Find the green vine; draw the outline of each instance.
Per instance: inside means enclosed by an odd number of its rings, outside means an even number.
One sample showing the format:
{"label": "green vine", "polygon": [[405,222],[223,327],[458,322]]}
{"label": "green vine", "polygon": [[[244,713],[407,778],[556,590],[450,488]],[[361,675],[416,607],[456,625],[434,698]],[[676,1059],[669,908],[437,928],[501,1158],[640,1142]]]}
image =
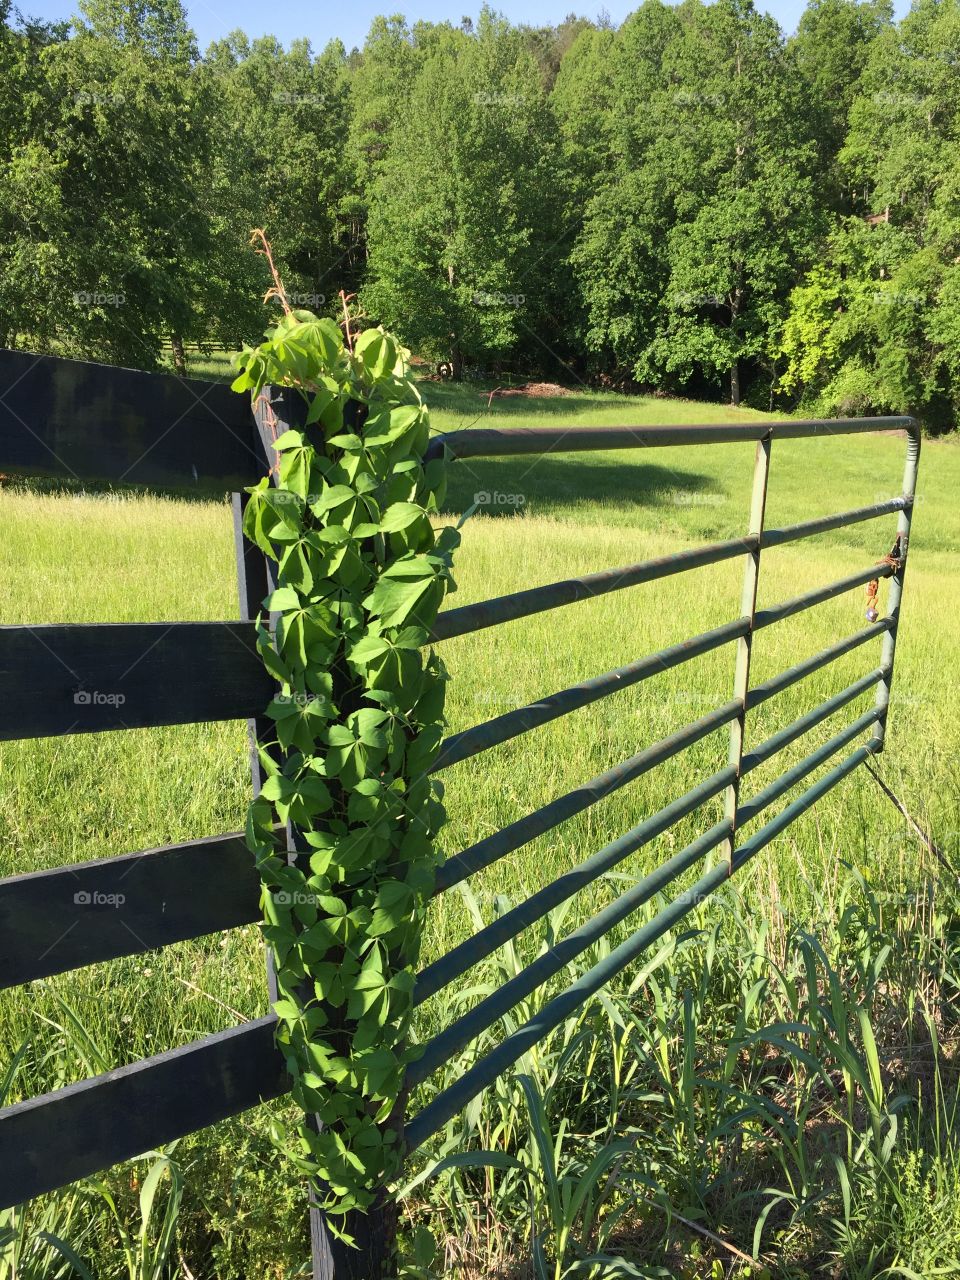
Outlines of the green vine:
{"label": "green vine", "polygon": [[235,389],[259,398],[265,386],[295,388],[303,422],[275,438],[276,473],[249,490],[244,533],[277,564],[277,588],[262,603],[276,621],[257,621],[258,652],[281,688],[265,712],[275,727],[275,741],[259,746],[265,782],[249,809],[246,835],[261,877],[264,932],[276,962],[278,1037],[303,1117],[294,1127],[277,1126],[275,1139],[310,1180],[334,1230],[345,1232],[343,1214],[372,1205],[378,1187],[398,1174],[401,1157],[398,1129],[390,1124],[413,1052],[407,1045],[418,949],[436,866],[435,836],[444,820],[441,786],[427,775],[441,740],[446,675],[440,659],[425,648],[443,596],[455,588],[449,571],[459,532],[432,526],[444,486],[444,461],[423,462],[429,438],[428,412],[409,373],[406,351],[383,329],[368,329],[353,340],[349,325],[287,307],[281,282],[276,282],[286,312],[261,344],[237,354]]}

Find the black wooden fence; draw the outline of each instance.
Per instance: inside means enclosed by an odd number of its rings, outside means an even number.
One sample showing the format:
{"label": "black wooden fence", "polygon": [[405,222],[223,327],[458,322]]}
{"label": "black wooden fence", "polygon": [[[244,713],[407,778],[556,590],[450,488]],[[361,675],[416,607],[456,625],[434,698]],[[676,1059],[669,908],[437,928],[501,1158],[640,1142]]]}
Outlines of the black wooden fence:
{"label": "black wooden fence", "polygon": [[[743,537],[443,612],[435,628],[436,641],[731,558],[742,558],[745,568],[741,615],[722,626],[447,738],[435,768],[444,768],[717,647],[735,645],[732,700],[445,862],[439,869],[437,893],[513,852],[714,731],[729,725],[729,764],[418,973],[415,1001],[422,1002],[681,819],[718,795],[725,797],[725,817],[429,1042],[409,1076],[414,1086],[716,848],[722,860],[405,1123],[406,1148],[414,1149],[844,777],[883,746],[920,441],[911,418],[689,427],[472,431],[452,433],[430,446],[454,458],[755,441],[756,460],[749,526]],[[256,653],[252,619],[271,586],[268,563],[241,535],[242,497],[233,494],[240,595],[240,618],[210,623],[0,626],[0,739],[15,739],[240,718],[258,735],[266,726],[257,720],[275,691]],[[268,472],[270,427],[289,418],[289,400],[277,394],[254,419],[244,399],[217,384],[0,351],[0,470],[70,480],[119,482],[158,487],[206,485],[238,490]],[[0,1207],[17,1204],[281,1095],[289,1088],[268,1016],[0,1111]],[[240,835],[231,833],[0,880],[0,981],[5,987],[259,920],[259,880]],[[903,493],[883,502],[780,529],[766,528],[764,516],[771,452],[775,439],[903,430],[908,441]],[[770,608],[755,607],[762,551],[826,531],[896,513],[896,543],[888,560]],[[875,578],[890,577],[889,614],[757,686],[749,680],[754,633]],[[879,639],[880,659],[866,674],[763,742],[746,747],[747,713],[836,659]],[[741,782],[757,766],[871,690],[875,703],[749,800],[741,796]],[[359,1254],[332,1245],[314,1213],[314,1271],[318,1278],[374,1276],[382,1232],[366,1230]],[[870,736],[746,839],[739,830],[787,791],[867,732]],[[106,904],[112,893],[123,893],[123,913]]]}

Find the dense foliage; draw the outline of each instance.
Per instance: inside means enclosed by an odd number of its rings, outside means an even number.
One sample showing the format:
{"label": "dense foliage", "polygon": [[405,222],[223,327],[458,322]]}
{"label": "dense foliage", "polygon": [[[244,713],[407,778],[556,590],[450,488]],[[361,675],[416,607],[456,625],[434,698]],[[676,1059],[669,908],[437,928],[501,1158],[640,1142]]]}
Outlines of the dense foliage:
{"label": "dense foliage", "polygon": [[369,322],[385,324],[427,361],[448,363],[454,373],[515,371],[820,411],[915,411],[935,430],[951,426],[960,392],[960,239],[955,164],[960,113],[959,0],[921,0],[897,23],[888,0],[811,0],[792,36],[746,0],[686,0],[676,7],[647,0],[618,28],[572,16],[554,29],[517,26],[487,9],[475,25],[377,18],[361,50],[231,35],[200,55],[178,0],[122,6],[114,0],[84,0],[74,25],[23,23],[0,2],[0,342],[152,366],[169,354],[182,371],[184,343],[237,343],[256,326],[266,280],[244,250],[249,226],[266,226],[295,304],[331,316],[340,290],[359,294]]}
{"label": "dense foliage", "polygon": [[415,971],[435,864],[434,837],[444,818],[440,785],[428,775],[442,736],[445,673],[439,658],[423,649],[450,580],[451,554],[460,537],[453,527],[432,528],[445,470],[443,459],[423,463],[429,432],[427,413],[396,340],[378,328],[345,338],[335,321],[285,306],[285,314],[258,348],[244,348],[234,388],[259,397],[264,386],[293,388],[298,421],[275,435],[276,474],[249,490],[243,530],[276,564],[276,588],[264,603],[277,625],[258,627],[258,651],[281,688],[267,709],[276,737],[260,745],[265,779],[249,810],[247,838],[263,882],[264,932],[274,955],[280,1042],[303,1118],[291,1133],[277,1133],[298,1168],[312,1178],[318,1202],[336,1227],[349,1210],[369,1208],[376,1188],[400,1170],[399,1131],[389,1123],[403,1083]]}

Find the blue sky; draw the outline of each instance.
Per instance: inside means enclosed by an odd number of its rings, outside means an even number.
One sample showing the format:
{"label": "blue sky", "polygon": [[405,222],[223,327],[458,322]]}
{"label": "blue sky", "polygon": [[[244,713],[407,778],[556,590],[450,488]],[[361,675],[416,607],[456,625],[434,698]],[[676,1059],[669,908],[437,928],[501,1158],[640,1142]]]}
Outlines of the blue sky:
{"label": "blue sky", "polygon": [[[429,20],[451,19],[457,21],[466,13],[475,18],[480,6],[469,0],[344,0],[320,0],[312,4],[285,3],[274,8],[257,0],[187,0],[187,10],[201,47],[239,27],[252,36],[271,33],[286,43],[299,36],[308,36],[317,49],[334,37],[340,37],[348,48],[362,44],[372,18],[382,12],[404,12],[411,21],[421,18]],[[513,21],[537,24],[557,23],[572,9],[593,18],[603,6],[617,24],[635,7],[640,0],[580,0],[503,0],[499,3],[492,4]],[[29,15],[50,20],[70,17],[77,9],[76,0],[20,0],[20,8]],[[794,29],[805,0],[769,0],[760,6],[770,10],[788,33]],[[904,0],[897,4],[898,13],[907,7]]]}

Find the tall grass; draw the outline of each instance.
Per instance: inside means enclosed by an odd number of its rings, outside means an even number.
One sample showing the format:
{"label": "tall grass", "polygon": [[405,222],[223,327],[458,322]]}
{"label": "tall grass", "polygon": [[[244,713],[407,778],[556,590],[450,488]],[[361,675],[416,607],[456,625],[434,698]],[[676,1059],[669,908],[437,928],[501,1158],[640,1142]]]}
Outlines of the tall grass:
{"label": "tall grass", "polygon": [[[554,1280],[567,1275],[695,1275],[760,1273],[793,1276],[945,1275],[960,1272],[955,1148],[956,1074],[941,1028],[956,1023],[955,1005],[924,992],[924,978],[935,972],[953,984],[960,956],[945,916],[921,934],[916,906],[892,912],[856,870],[844,871],[840,917],[819,914],[817,932],[796,921],[775,932],[733,888],[683,936],[669,940],[639,973],[625,978],[529,1054],[515,1076],[501,1080],[463,1116],[450,1122],[406,1192],[413,1218],[430,1219],[446,1253],[437,1274],[522,1275]],[[504,960],[485,973],[477,994],[502,982],[513,966]],[[473,1054],[448,1066],[443,1084],[460,1076]]]}

